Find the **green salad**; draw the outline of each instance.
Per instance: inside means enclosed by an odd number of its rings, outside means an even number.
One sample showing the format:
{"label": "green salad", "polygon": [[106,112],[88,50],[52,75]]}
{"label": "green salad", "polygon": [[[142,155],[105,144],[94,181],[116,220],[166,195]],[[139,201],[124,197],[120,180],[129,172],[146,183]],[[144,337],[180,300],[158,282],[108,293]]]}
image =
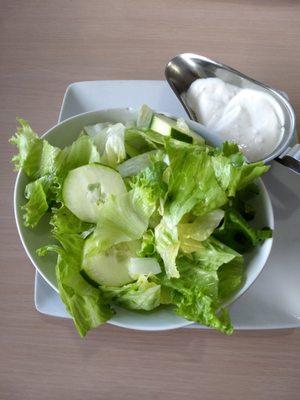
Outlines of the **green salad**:
{"label": "green salad", "polygon": [[46,213],[50,213],[53,242],[37,250],[39,256],[47,256],[48,251],[57,253],[56,275],[60,296],[72,318],[80,335],[84,336],[90,329],[106,322],[115,314],[115,305],[147,313],[159,307],[171,306],[176,314],[186,319],[211,327],[230,335],[233,329],[228,311],[221,305],[243,286],[245,272],[243,254],[272,236],[269,228],[255,229],[249,223],[255,212],[250,201],[258,192],[254,180],[269,169],[261,162],[248,164],[236,144],[226,142],[219,148],[211,147],[181,119],[175,120],[154,112],[144,104],[133,127],[119,123],[99,123],[85,128],[70,146],[60,149],[39,138],[26,121],[18,119],[20,125],[10,142],[18,146],[18,153],[12,160],[17,170],[22,170],[30,180],[25,189],[26,204],[22,206],[25,226],[34,229]]}

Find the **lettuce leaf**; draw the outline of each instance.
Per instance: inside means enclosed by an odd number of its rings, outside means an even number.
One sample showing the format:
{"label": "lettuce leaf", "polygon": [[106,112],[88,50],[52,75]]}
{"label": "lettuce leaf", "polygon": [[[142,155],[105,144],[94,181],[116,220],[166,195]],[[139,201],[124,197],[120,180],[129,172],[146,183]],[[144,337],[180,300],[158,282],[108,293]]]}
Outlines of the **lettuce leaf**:
{"label": "lettuce leaf", "polygon": [[245,278],[245,273],[243,261],[242,257],[235,257],[229,262],[220,266],[218,270],[218,277],[219,281],[218,292],[220,302],[222,303],[228,300],[235,293],[241,288],[244,282]]}
{"label": "lettuce leaf", "polygon": [[155,245],[157,251],[161,257],[164,263],[165,270],[168,277],[179,278],[179,273],[176,264],[176,259],[178,252],[179,248],[179,244],[177,226],[173,224],[172,220],[167,218],[163,218],[159,224],[155,228]]}
{"label": "lettuce leaf", "polygon": [[138,255],[141,257],[150,257],[154,256],[156,252],[155,243],[155,237],[154,233],[152,229],[148,229],[143,235],[142,238],[140,250],[138,251]]}
{"label": "lettuce leaf", "polygon": [[247,221],[253,220],[255,216],[255,211],[252,201],[254,197],[258,195],[259,193],[259,189],[256,183],[251,183],[242,189],[237,192],[235,197],[231,199],[230,200],[230,205]]}
{"label": "lettuce leaf", "polygon": [[152,310],[160,305],[161,290],[161,286],[158,284],[149,280],[149,277],[141,275],[137,281],[120,287],[115,287],[101,286],[101,290],[106,300],[115,302],[117,304],[132,310],[144,310],[148,311]]}
{"label": "lettuce leaf", "polygon": [[24,211],[23,217],[24,221],[24,225],[33,228],[37,225],[43,215],[47,212],[51,198],[50,191],[53,195],[52,187],[53,183],[53,177],[50,175],[46,175],[26,185],[25,192],[25,197],[29,200],[22,208]]}
{"label": "lettuce leaf", "polygon": [[165,163],[159,162],[154,162],[152,166],[144,170],[130,181],[130,185],[132,188],[129,192],[119,196],[111,196],[106,202],[101,209],[97,225],[92,237],[93,248],[98,251],[104,251],[115,244],[140,239],[148,228],[151,215],[152,215],[159,205],[159,201],[164,194],[166,187],[163,181],[163,174],[165,167]]}
{"label": "lettuce leaf", "polygon": [[56,158],[56,162],[57,166],[56,175],[60,177],[65,177],[69,171],[78,167],[91,163],[96,162],[94,163],[100,162],[100,156],[95,146],[92,141],[88,136],[83,133],[81,133],[77,139],[69,146],[60,151]]}
{"label": "lettuce leaf", "polygon": [[[164,262],[166,272],[168,277],[178,278],[179,274],[176,264],[176,259],[180,244],[177,225],[184,215],[188,213],[197,206],[200,215],[217,208],[227,202],[227,198],[224,192],[219,185],[210,164],[210,156],[206,150],[198,146],[193,146],[174,141],[167,144],[167,153],[170,164],[168,168],[169,175],[168,180],[168,190],[164,204],[164,213],[163,218],[159,224],[155,229],[155,241],[157,250]],[[182,228],[180,232],[183,233],[184,228],[187,230],[192,227],[189,225]],[[194,227],[196,232],[198,226]]]}
{"label": "lettuce leaf", "polygon": [[212,165],[217,179],[223,190],[225,190],[228,196],[235,196],[236,192],[242,189],[269,169],[269,166],[267,166],[262,162],[248,164],[245,160],[237,145],[229,142],[225,142],[220,149],[215,151],[212,160]]}
{"label": "lettuce leaf", "polygon": [[227,246],[213,237],[210,238],[201,243],[201,247],[195,252],[192,255],[194,262],[204,268],[212,270],[217,270],[224,264],[226,264],[236,259],[243,263],[243,257],[237,252],[231,248]]}
{"label": "lettuce leaf", "polygon": [[124,142],[124,138],[125,126],[120,123],[111,126],[108,130],[108,134],[106,142],[104,151],[101,156],[101,163],[110,167],[115,168],[117,164],[119,164],[125,160],[126,156],[125,146]]}
{"label": "lettuce leaf", "polygon": [[61,245],[48,245],[38,250],[38,255],[44,255],[49,251],[55,251],[58,255],[56,270],[56,275],[60,296],[73,320],[80,336],[84,336],[88,330],[96,327],[105,322],[113,316],[114,312],[108,303],[104,298],[100,290],[90,285],[80,274],[82,255],[84,240],[80,234],[90,228],[90,224],[82,222],[77,218],[64,206],[59,209],[55,209],[51,222],[53,229],[53,235]]}
{"label": "lettuce leaf", "polygon": [[24,222],[26,226],[35,227],[53,202],[62,203],[61,189],[64,178],[71,169],[93,162],[100,162],[100,157],[98,151],[90,138],[84,134],[79,135],[78,139],[69,146],[62,150],[49,144],[46,140],[40,139],[25,120],[17,119],[21,126],[17,128],[17,132],[9,141],[18,146],[19,153],[11,159],[17,170],[22,169],[27,176],[32,180],[26,187],[24,195],[29,201],[23,206],[24,214]]}
{"label": "lettuce leaf", "polygon": [[151,160],[151,156],[155,155],[157,152],[157,150],[152,150],[154,151],[147,152],[134,157],[130,158],[116,167],[117,170],[123,178],[126,177],[130,177],[136,175],[146,168],[151,166],[152,162]]}
{"label": "lettuce leaf", "polygon": [[211,211],[221,207],[227,202],[227,197],[224,191],[220,186],[216,178],[212,165],[211,158],[206,148],[180,143],[182,142],[168,142],[166,149],[170,162],[170,174],[167,198],[165,204],[165,213],[172,221],[174,225],[178,224],[182,217],[193,209],[194,215],[203,215]]}
{"label": "lettuce leaf", "polygon": [[166,277],[162,279],[162,290],[168,289],[169,300],[175,307],[175,312],[179,315],[185,318],[214,328],[228,334],[232,333],[233,329],[230,320],[228,312],[221,307],[223,301],[233,295],[234,292],[239,289],[243,281],[244,273],[243,260],[242,256],[213,238],[210,238],[201,243],[201,247],[197,251],[187,256],[180,256],[177,261],[177,267],[180,274],[180,279],[168,278]]}
{"label": "lettuce leaf", "polygon": [[106,139],[108,134],[107,133],[108,129],[112,124],[107,122],[105,123],[99,123],[92,125],[86,126],[84,127],[84,131],[92,138],[100,154],[104,151]]}
{"label": "lettuce leaf", "polygon": [[140,188],[143,189],[147,189],[151,191],[153,197],[158,201],[162,200],[165,198],[168,188],[164,178],[164,174],[167,166],[165,162],[161,160],[162,154],[158,152],[150,160],[152,165],[144,169],[138,174],[135,176],[133,176],[129,182],[129,184],[132,189],[136,189]]}
{"label": "lettuce leaf", "polygon": [[17,129],[17,131],[14,136],[10,139],[10,143],[15,144],[18,148],[19,153],[12,158],[16,170],[18,171],[22,169],[27,176],[32,179],[36,179],[46,174],[53,174],[56,170],[56,159],[61,150],[51,145],[46,141],[39,138],[36,133],[32,130],[27,121],[19,118],[17,120],[20,125]]}
{"label": "lettuce leaf", "polygon": [[178,259],[178,268],[180,275],[180,279],[165,279],[162,283],[163,287],[167,287],[169,290],[170,301],[175,307],[174,311],[179,315],[186,319],[214,328],[226,333],[232,333],[232,328],[228,313],[224,310],[220,310],[220,302],[218,296],[218,276],[217,271],[202,268],[198,265],[184,258]]}
{"label": "lettuce leaf", "polygon": [[93,234],[93,238],[94,248],[103,251],[116,244],[133,240],[140,239],[148,227],[149,220],[156,207],[157,199],[155,191],[150,184],[143,185],[143,181],[139,180],[140,185],[136,184],[130,192],[117,196],[111,196],[105,203],[101,209],[96,229]]}
{"label": "lettuce leaf", "polygon": [[189,239],[193,239],[199,241],[203,241],[207,239],[213,232],[217,227],[225,215],[223,210],[215,210],[207,214],[196,218],[195,218],[193,222],[189,223],[181,223],[178,225],[178,229],[180,241],[183,241]]}
{"label": "lettuce leaf", "polygon": [[100,157],[98,151],[90,138],[86,135],[82,133],[70,146],[66,147],[62,150],[49,144],[45,139],[40,139],[24,119],[17,119],[21,126],[17,128],[15,135],[10,139],[10,143],[14,144],[18,147],[19,153],[12,158],[12,161],[15,165],[16,170],[23,170],[26,175],[33,180],[35,180],[46,175],[55,175],[59,177],[64,177],[70,170],[83,165],[94,162],[100,162]]}
{"label": "lettuce leaf", "polygon": [[133,241],[141,238],[144,233],[148,228],[150,218],[157,207],[159,199],[163,192],[164,188],[162,180],[163,171],[165,167],[163,163],[159,162],[155,162],[152,166],[144,170],[130,181],[130,186],[133,188],[128,192],[118,196],[110,196],[101,209],[99,216],[97,225],[90,237],[89,255],[91,256],[96,252],[102,252],[119,243]]}
{"label": "lettuce leaf", "polygon": [[237,251],[243,254],[244,253],[272,236],[272,230],[268,228],[260,229],[256,229],[250,226],[248,222],[234,209],[231,207],[226,210],[223,224],[214,232],[214,236],[228,246]]}
{"label": "lettuce leaf", "polygon": [[93,125],[84,127],[84,129],[92,139],[101,157],[101,163],[110,167],[115,168],[117,164],[118,164],[125,160],[126,156],[125,145],[124,140],[125,126],[121,123],[112,124],[108,123],[100,123]]}
{"label": "lettuce leaf", "polygon": [[147,152],[157,149],[159,146],[155,143],[141,130],[134,128],[127,128],[125,131],[125,148],[126,152],[129,156],[130,157],[134,157]]}

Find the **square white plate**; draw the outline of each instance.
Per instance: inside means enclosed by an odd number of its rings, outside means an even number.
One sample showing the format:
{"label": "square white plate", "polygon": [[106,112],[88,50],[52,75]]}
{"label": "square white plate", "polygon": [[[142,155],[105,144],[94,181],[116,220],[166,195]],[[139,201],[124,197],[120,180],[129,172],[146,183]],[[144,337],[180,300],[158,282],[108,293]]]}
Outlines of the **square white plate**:
{"label": "square white plate", "polygon": [[[270,257],[263,271],[257,280],[246,293],[233,304],[230,308],[233,323],[236,329],[268,329],[300,327],[300,181],[300,177],[274,161],[271,169],[263,179],[270,194],[274,210],[275,220],[274,242]],[[148,81],[93,81],[73,83],[67,88],[59,117],[59,121],[83,112],[106,108],[129,107],[138,108],[141,104],[145,103],[155,109],[175,115],[185,117],[185,112],[175,96],[165,81]],[[35,304],[38,311],[45,314],[62,317],[69,317],[57,293],[36,272],[35,289]],[[204,328],[197,325],[190,325],[193,327]]]}

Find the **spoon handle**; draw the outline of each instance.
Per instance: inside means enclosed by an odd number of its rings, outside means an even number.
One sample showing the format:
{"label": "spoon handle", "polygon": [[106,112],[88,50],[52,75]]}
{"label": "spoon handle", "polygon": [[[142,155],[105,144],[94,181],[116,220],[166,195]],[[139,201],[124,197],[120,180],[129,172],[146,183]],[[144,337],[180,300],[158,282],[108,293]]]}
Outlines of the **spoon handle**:
{"label": "spoon handle", "polygon": [[276,158],[277,159],[275,160],[284,165],[292,170],[297,173],[300,174],[300,143],[296,144],[292,147],[288,147],[281,155]]}

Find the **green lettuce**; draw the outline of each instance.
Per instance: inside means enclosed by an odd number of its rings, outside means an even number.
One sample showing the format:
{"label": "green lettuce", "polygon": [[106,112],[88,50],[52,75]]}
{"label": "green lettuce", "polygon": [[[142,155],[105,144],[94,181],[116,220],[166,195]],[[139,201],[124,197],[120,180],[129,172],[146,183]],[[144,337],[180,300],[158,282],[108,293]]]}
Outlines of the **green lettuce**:
{"label": "green lettuce", "polygon": [[165,213],[172,221],[174,225],[178,224],[182,217],[193,209],[194,215],[202,215],[221,207],[227,202],[227,197],[224,191],[220,186],[217,180],[212,167],[211,158],[206,148],[199,146],[195,146],[178,142],[171,142],[167,144],[166,150],[170,161],[170,175],[168,189],[168,193],[165,204]]}
{"label": "green lettuce", "polygon": [[23,217],[25,226],[33,228],[36,226],[42,217],[48,210],[51,199],[51,193],[54,197],[53,177],[49,175],[44,175],[44,176],[26,185],[25,192],[25,196],[28,201],[22,208],[24,211]]}
{"label": "green lettuce", "polygon": [[114,168],[123,161],[125,160],[126,156],[124,138],[125,126],[121,123],[111,124],[104,123],[100,124],[96,124],[95,126],[88,126],[84,128],[87,133],[92,137],[100,155],[102,164],[107,165]]}
{"label": "green lettuce", "polygon": [[148,229],[143,235],[142,238],[140,250],[138,252],[139,257],[150,257],[154,256],[156,252],[155,243],[155,237],[154,233],[152,229]]}
{"label": "green lettuce", "polygon": [[110,319],[114,313],[107,301],[104,298],[100,290],[90,285],[80,274],[82,255],[84,240],[81,234],[89,228],[90,224],[82,222],[76,217],[64,206],[59,209],[55,209],[51,221],[53,228],[53,234],[60,245],[48,245],[38,250],[38,255],[44,255],[49,251],[53,251],[57,252],[58,256],[56,268],[56,275],[60,296],[73,320],[80,335],[83,336],[91,329],[96,327]]}
{"label": "green lettuce", "polygon": [[259,193],[259,189],[256,183],[251,183],[242,189],[237,192],[235,197],[230,200],[230,206],[238,212],[246,221],[250,221],[254,219],[255,215],[255,210],[252,201]]}
{"label": "green lettuce", "polygon": [[36,133],[32,130],[27,121],[19,118],[17,120],[20,125],[17,129],[17,131],[14,136],[10,139],[10,143],[15,144],[18,148],[18,154],[13,157],[12,160],[17,171],[22,170],[30,179],[36,179],[46,174],[51,174],[56,172],[56,160],[61,150],[51,145],[46,141],[39,138]]}
{"label": "green lettuce", "polygon": [[153,150],[158,149],[159,145],[151,140],[146,133],[139,129],[133,128],[127,128],[125,131],[125,150],[129,157],[134,157],[139,155]]}
{"label": "green lettuce", "polygon": [[178,225],[178,229],[180,240],[183,241],[189,239],[193,239],[199,241],[204,241],[210,236],[220,223],[224,216],[224,210],[215,210],[205,215],[197,217],[190,223],[181,223]]}
{"label": "green lettuce", "polygon": [[13,157],[12,161],[15,165],[16,170],[22,170],[32,181],[26,186],[24,195],[28,201],[22,208],[24,211],[24,222],[26,226],[35,227],[41,218],[47,211],[52,203],[62,203],[61,189],[64,178],[70,170],[89,163],[100,161],[100,156],[95,146],[90,138],[86,134],[81,134],[70,146],[66,147],[62,150],[49,144],[46,140],[39,138],[26,121],[22,119],[17,119],[20,124],[15,135],[9,141],[18,147],[19,153]]}
{"label": "green lettuce", "polygon": [[151,191],[153,199],[155,199],[159,202],[165,198],[168,188],[164,178],[165,171],[167,166],[165,162],[161,159],[163,155],[159,152],[150,158],[151,166],[144,169],[139,173],[130,179],[129,184],[132,189],[147,189]]}
{"label": "green lettuce", "polygon": [[177,226],[173,224],[172,220],[167,218],[163,218],[159,224],[155,228],[155,245],[157,251],[161,257],[164,263],[165,270],[168,277],[179,278],[179,273],[176,264],[176,259],[178,252],[179,248],[179,244]]}
{"label": "green lettuce", "polygon": [[198,242],[199,244],[198,248],[189,255],[189,259],[193,260],[194,264],[201,264],[202,267],[207,268],[207,267],[212,270],[216,270],[223,264],[229,263],[231,261],[236,258],[242,259],[242,256],[237,252],[231,248],[227,246],[215,238],[211,237],[202,242]]}
{"label": "green lettuce", "polygon": [[163,287],[168,287],[170,301],[175,307],[175,312],[184,318],[219,330],[230,334],[232,331],[229,315],[225,310],[222,310],[218,296],[218,276],[217,271],[201,268],[197,263],[196,265],[189,260],[181,257],[178,261],[178,268],[180,275],[180,279],[165,279],[162,283]]}
{"label": "green lettuce", "polygon": [[218,270],[218,277],[219,281],[218,292],[220,302],[222,303],[230,299],[231,296],[239,290],[242,286],[244,282],[245,278],[245,269],[242,257],[235,257],[229,262],[220,266]]}
{"label": "green lettuce", "polygon": [[249,250],[261,243],[268,238],[272,237],[272,233],[271,229],[267,228],[261,229],[256,229],[249,225],[249,224],[236,210],[232,208],[228,208],[225,213],[224,221],[222,225],[214,232],[214,236],[224,243],[240,253],[244,253]]}
{"label": "green lettuce", "polygon": [[86,126],[84,127],[84,131],[92,138],[100,154],[104,151],[105,147],[105,143],[108,135],[108,130],[112,125],[113,124],[107,122],[105,123],[99,123],[92,125]]}
{"label": "green lettuce", "polygon": [[46,175],[50,175],[60,177],[65,177],[69,171],[80,166],[100,161],[100,156],[95,146],[90,138],[82,132],[79,136],[70,146],[66,147],[62,150],[49,144],[46,139],[40,139],[24,119],[17,119],[21,126],[17,128],[17,132],[9,141],[18,147],[19,153],[12,158],[12,161],[15,165],[16,170],[22,170],[30,179],[35,180]]}
{"label": "green lettuce", "polygon": [[152,310],[160,305],[161,289],[160,285],[152,281],[147,276],[141,275],[137,281],[132,283],[127,284],[121,287],[115,287],[101,286],[101,290],[106,300],[111,301],[117,304],[127,308],[131,310],[144,310],[148,311]]}
{"label": "green lettuce", "polygon": [[143,170],[152,165],[151,157],[155,155],[157,152],[157,150],[152,150],[154,151],[147,152],[134,157],[130,158],[116,167],[117,170],[123,178],[125,177],[129,177],[134,176],[141,172]]}
{"label": "green lettuce", "polygon": [[201,247],[197,251],[192,253],[188,256],[180,256],[177,261],[177,267],[180,275],[180,279],[168,278],[163,278],[162,283],[162,288],[168,288],[169,302],[175,306],[175,312],[179,315],[189,320],[212,327],[228,334],[232,333],[232,327],[229,316],[228,311],[222,308],[222,304],[225,299],[233,295],[235,291],[239,289],[243,281],[244,274],[243,259],[239,254],[216,240],[211,238],[201,243]]}
{"label": "green lettuce", "polygon": [[152,166],[145,169],[131,180],[129,185],[133,188],[128,192],[119,196],[111,196],[102,207],[99,216],[97,226],[92,236],[93,246],[98,251],[104,251],[115,244],[140,239],[148,228],[150,219],[155,210],[159,207],[160,200],[164,195],[166,189],[166,185],[163,181],[163,175],[165,167],[164,163],[160,161],[154,161]]}
{"label": "green lettuce", "polygon": [[99,251],[104,251],[114,245],[119,243],[138,239],[142,237],[143,233],[147,230],[149,219],[155,208],[155,203],[149,194],[146,190],[133,190],[119,196],[111,196],[105,203],[101,209],[98,220],[97,227],[92,235],[93,239],[93,247]]}
{"label": "green lettuce", "polygon": [[69,146],[64,148],[57,156],[56,161],[57,166],[56,175],[61,177],[65,177],[69,171],[78,167],[91,163],[95,163],[100,162],[100,156],[98,152],[96,147],[88,136],[83,133],[81,133],[77,139]]}
{"label": "green lettuce", "polygon": [[[210,157],[205,148],[173,141],[167,144],[167,153],[170,164],[168,168],[168,190],[164,202],[163,211],[164,213],[162,221],[155,227],[155,241],[157,250],[164,262],[166,272],[168,277],[178,278],[179,274],[176,264],[176,259],[180,244],[177,225],[184,215],[195,209],[196,205],[198,210],[197,214],[204,214],[221,206],[227,202],[227,198],[224,192],[219,185],[213,172],[210,163]],[[181,234],[186,230],[192,227],[188,223],[188,226],[179,227]],[[203,219],[202,223],[203,227],[205,223]]]}
{"label": "green lettuce", "polygon": [[217,179],[223,190],[225,190],[228,196],[235,196],[236,192],[244,188],[268,170],[270,166],[267,166],[262,162],[247,164],[237,145],[229,142],[225,142],[220,149],[215,151],[212,160],[212,165]]}
{"label": "green lettuce", "polygon": [[[254,209],[249,201],[258,191],[253,181],[268,169],[262,162],[248,164],[236,145],[226,141],[219,150],[206,146],[202,140],[195,144],[187,144],[148,129],[152,111],[144,107],[138,121],[139,127],[126,127],[122,124],[102,123],[87,127],[70,146],[60,149],[39,138],[26,121],[19,119],[20,126],[11,141],[18,147],[19,153],[13,159],[16,169],[24,172],[31,179],[25,190],[26,203],[23,207],[25,225],[34,228],[49,209],[52,213],[53,236],[58,243],[46,246],[38,251],[41,256],[52,250],[57,253],[56,277],[61,298],[74,321],[80,335],[84,336],[88,330],[103,323],[114,315],[110,302],[132,310],[153,310],[161,304],[171,304],[177,314],[185,318],[230,334],[232,329],[228,311],[222,306],[244,284],[245,270],[242,254],[271,236],[271,229],[255,229],[247,222],[254,217]],[[128,192],[108,197],[100,210],[98,224],[83,223],[65,207],[62,198],[63,181],[70,170],[91,163],[102,163],[118,170],[124,178]],[[88,244],[85,248],[89,257],[104,251],[106,256],[117,251],[117,258],[130,257],[127,250],[134,245],[133,257],[151,258],[164,267],[158,275],[134,275],[135,281],[119,287],[92,284],[81,275],[83,251],[88,237]],[[179,120],[177,125],[184,129],[188,129],[184,122]],[[149,260],[138,260],[144,267]]]}

